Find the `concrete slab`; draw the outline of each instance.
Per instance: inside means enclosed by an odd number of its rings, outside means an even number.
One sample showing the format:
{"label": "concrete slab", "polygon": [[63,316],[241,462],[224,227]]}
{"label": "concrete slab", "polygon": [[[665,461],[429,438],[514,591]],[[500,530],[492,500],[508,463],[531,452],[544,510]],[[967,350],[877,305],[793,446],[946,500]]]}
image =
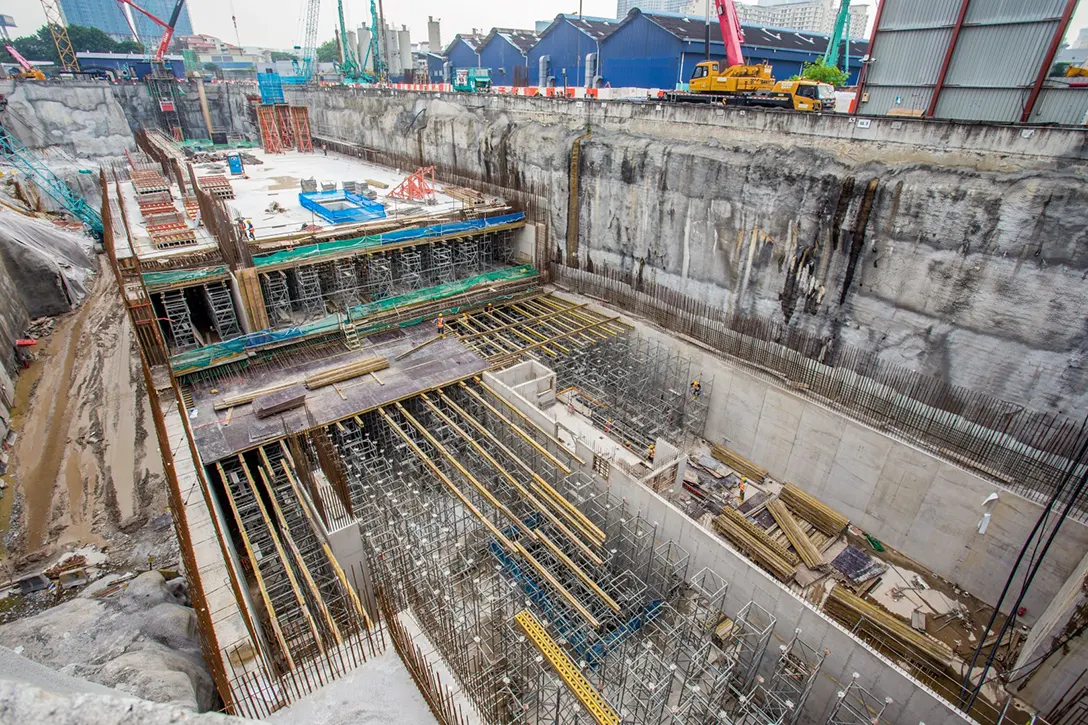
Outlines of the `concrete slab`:
{"label": "concrete slab", "polygon": [[880,535],[894,546],[899,547],[906,536],[911,522],[915,519],[940,466],[940,461],[925,453],[905,446],[893,446],[881,471],[875,490],[866,507],[866,512],[883,523]]}
{"label": "concrete slab", "polygon": [[789,459],[784,472],[784,480],[796,483],[810,493],[819,496],[826,485],[847,423],[841,416],[818,406],[809,405],[804,408],[799,425],[799,434],[793,445]]}

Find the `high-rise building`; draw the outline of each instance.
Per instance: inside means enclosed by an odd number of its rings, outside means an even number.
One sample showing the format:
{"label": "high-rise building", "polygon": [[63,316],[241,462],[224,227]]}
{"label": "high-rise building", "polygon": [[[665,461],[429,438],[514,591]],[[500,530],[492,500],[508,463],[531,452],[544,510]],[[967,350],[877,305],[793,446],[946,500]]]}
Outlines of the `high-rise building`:
{"label": "high-rise building", "polygon": [[[114,0],[60,0],[61,9],[69,24],[96,28],[102,30],[116,40],[132,40],[133,36],[125,14]],[[137,11],[131,9],[131,17],[141,42],[148,48],[153,48],[162,37],[162,28]],[[168,21],[175,5],[175,0],[137,0],[140,7],[164,21]],[[183,6],[175,28],[175,36],[192,35],[193,29],[187,6]]]}
{"label": "high-rise building", "polygon": [[[745,24],[792,29],[829,35],[833,30],[839,7],[839,0],[759,0],[758,4],[736,3],[739,19]],[[622,18],[634,6],[649,12],[674,12],[706,18],[707,0],[618,0],[618,17]],[[869,5],[853,5],[850,10],[850,37],[858,38],[867,36]],[[716,17],[713,0],[709,4],[711,16]]]}
{"label": "high-rise building", "polygon": [[1080,28],[1079,34],[1073,43],[1072,47],[1075,49],[1084,50],[1088,50],[1088,27]]}

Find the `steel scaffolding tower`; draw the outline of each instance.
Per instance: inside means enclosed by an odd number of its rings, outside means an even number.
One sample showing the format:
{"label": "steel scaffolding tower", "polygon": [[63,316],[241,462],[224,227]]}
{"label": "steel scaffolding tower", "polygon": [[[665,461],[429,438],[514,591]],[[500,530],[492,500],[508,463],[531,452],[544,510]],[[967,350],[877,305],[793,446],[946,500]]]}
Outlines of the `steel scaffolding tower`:
{"label": "steel scaffolding tower", "polygon": [[223,281],[204,285],[209,306],[213,314],[217,331],[221,340],[227,340],[240,334],[240,329],[232,297],[226,282]]}
{"label": "steel scaffolding tower", "polygon": [[326,310],[318,268],[317,264],[306,264],[295,267],[295,277],[297,284],[297,307],[307,319],[325,314]]}
{"label": "steel scaffolding tower", "polygon": [[273,325],[285,324],[291,322],[291,302],[286,275],[282,270],[276,270],[260,275],[264,303],[270,320]]}
{"label": "steel scaffolding tower", "polygon": [[197,347],[198,343],[192,323],[189,308],[183,292],[179,290],[170,290],[162,293],[162,300],[175,346],[179,352]]}

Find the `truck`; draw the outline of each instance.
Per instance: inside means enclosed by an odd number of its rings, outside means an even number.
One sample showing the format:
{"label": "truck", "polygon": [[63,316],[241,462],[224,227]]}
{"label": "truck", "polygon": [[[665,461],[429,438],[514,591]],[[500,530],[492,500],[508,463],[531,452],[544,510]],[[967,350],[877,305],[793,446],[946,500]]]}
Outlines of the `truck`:
{"label": "truck", "polygon": [[472,93],[481,92],[489,92],[491,89],[491,83],[490,70],[486,68],[460,68],[455,70],[453,81],[453,90],[460,92],[468,92]]}
{"label": "truck", "polygon": [[771,66],[765,63],[749,64],[745,62],[742,49],[743,33],[733,0],[715,0],[722,35],[726,51],[726,65],[709,59],[695,65],[686,91],[674,91],[663,94],[662,99],[667,102],[702,103],[722,103],[728,106],[756,106],[789,109],[808,112],[834,108],[834,88],[829,84],[803,79],[776,81]]}
{"label": "truck", "polygon": [[719,103],[729,106],[749,106],[779,108],[810,112],[834,109],[835,101],[834,88],[829,84],[804,79],[776,81],[771,74],[772,69],[769,65],[746,66],[732,66],[719,71],[719,63],[715,61],[705,61],[696,65],[689,83],[689,90],[664,93],[663,100],[671,102],[698,103]]}

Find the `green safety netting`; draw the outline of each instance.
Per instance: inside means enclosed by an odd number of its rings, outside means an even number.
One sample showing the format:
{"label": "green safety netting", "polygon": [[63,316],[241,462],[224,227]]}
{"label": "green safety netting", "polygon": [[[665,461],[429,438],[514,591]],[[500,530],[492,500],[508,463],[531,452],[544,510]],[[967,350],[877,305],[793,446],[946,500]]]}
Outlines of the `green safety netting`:
{"label": "green safety netting", "polygon": [[227,266],[220,266],[196,269],[157,271],[142,273],[144,283],[150,288],[165,285],[175,285],[181,283],[198,281],[209,278],[226,274]]}
{"label": "green safety netting", "polygon": [[[175,374],[183,375],[243,354],[261,346],[335,332],[341,326],[340,314],[332,314],[321,319],[288,329],[260,331],[174,355],[168,359]],[[389,325],[381,322],[368,327],[358,325],[375,314],[422,302],[442,299],[464,293],[475,287],[520,280],[535,276],[539,273],[531,264],[503,269],[389,298],[352,307],[348,312],[348,316],[364,334]],[[399,327],[407,327],[420,323],[424,316],[395,323]],[[456,314],[460,308],[452,307],[443,312]]]}
{"label": "green safety netting", "polygon": [[316,243],[276,252],[253,259],[256,268],[288,262],[298,262],[330,254],[361,251],[371,247],[419,239],[488,230],[501,226],[520,222],[524,220],[524,214],[520,212],[480,219],[429,225],[424,227],[401,229],[384,233],[347,239]]}

